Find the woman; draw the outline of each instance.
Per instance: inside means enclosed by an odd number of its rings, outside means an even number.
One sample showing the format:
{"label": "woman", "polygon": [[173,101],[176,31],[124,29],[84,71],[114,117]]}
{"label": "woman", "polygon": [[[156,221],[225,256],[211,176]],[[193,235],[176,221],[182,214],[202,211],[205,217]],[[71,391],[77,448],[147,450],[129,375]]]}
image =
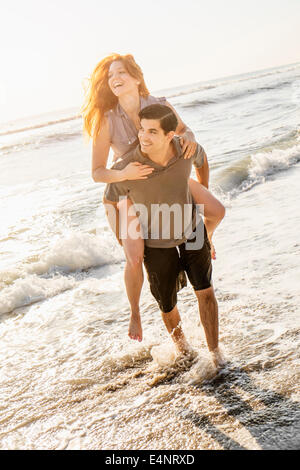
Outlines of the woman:
{"label": "woman", "polygon": [[[190,158],[196,150],[196,144],[194,134],[182,121],[172,106],[163,98],[157,98],[150,95],[145,83],[141,69],[136,63],[132,55],[126,55],[112,54],[101,61],[94,70],[90,79],[90,84],[83,110],[84,127],[89,136],[93,138],[92,175],[95,182],[110,183],[125,180],[145,179],[154,170],[150,166],[144,165],[137,162],[128,164],[123,170],[106,169],[110,147],[114,152],[114,161],[123,156],[138,144],[137,136],[140,125],[138,115],[140,109],[157,102],[165,104],[174,111],[178,119],[177,135],[181,136],[182,151],[185,158]],[[121,241],[126,257],[126,263],[124,276],[127,294],[131,309],[131,316],[129,326],[129,338],[142,340],[142,331],[139,307],[140,295],[143,283],[143,266],[144,243],[142,236],[136,240],[127,237]],[[208,190],[208,164],[206,159],[205,177],[202,182],[206,187],[194,180],[190,179],[190,189],[195,203],[205,205],[205,216],[204,220],[210,241],[212,237],[213,232],[224,216],[225,210],[223,206]],[[126,221],[127,227],[137,216],[128,214],[128,209],[132,206],[132,202],[128,199],[118,205],[120,224]],[[212,258],[216,257],[212,245]]]}

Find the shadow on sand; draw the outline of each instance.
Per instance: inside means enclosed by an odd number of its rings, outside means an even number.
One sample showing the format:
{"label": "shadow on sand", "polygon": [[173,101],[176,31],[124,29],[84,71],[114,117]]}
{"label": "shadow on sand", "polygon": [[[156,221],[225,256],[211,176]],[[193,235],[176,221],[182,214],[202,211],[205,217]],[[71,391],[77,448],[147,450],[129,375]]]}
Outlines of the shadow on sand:
{"label": "shadow on sand", "polygon": [[[228,365],[211,380],[204,383],[199,387],[206,395],[215,397],[226,411],[228,415],[235,418],[252,436],[262,450],[300,450],[300,405],[285,397],[268,389],[257,388],[250,376],[244,369]],[[224,433],[213,424],[208,416],[203,413],[197,413],[186,409],[179,414],[182,418],[190,420],[193,424],[200,427],[226,450],[249,450],[244,447]],[[252,409],[251,400],[258,402],[262,405],[259,411]],[[243,399],[237,392],[237,388],[247,393],[247,399]]]}

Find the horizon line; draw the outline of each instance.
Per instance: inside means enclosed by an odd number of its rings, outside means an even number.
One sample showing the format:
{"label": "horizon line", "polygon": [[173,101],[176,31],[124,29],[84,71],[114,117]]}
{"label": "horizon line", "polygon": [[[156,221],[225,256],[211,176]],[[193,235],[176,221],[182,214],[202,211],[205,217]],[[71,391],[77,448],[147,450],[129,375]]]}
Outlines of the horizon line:
{"label": "horizon line", "polygon": [[[151,93],[165,92],[171,89],[191,86],[209,82],[217,80],[228,79],[253,73],[266,71],[278,68],[286,67],[296,65],[300,65],[300,61],[296,62],[269,67],[231,75],[226,75],[199,81],[194,82],[190,82],[185,84],[154,90]],[[62,112],[70,111],[73,109],[80,109],[80,106],[75,105],[66,108],[62,108],[45,111],[40,112],[36,114],[30,114],[15,118],[13,118],[8,121],[0,121],[0,125],[6,124],[7,125],[20,121],[44,116],[48,114],[52,114]],[[80,113],[78,115],[63,119],[61,120],[66,120],[78,118],[80,117]],[[0,136],[5,134],[9,132],[0,133]]]}

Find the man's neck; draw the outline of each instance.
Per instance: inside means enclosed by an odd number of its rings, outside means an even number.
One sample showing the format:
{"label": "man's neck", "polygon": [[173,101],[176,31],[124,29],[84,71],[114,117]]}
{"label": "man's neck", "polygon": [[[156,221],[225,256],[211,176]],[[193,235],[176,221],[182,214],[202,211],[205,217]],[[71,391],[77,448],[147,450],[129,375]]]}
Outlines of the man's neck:
{"label": "man's neck", "polygon": [[172,141],[168,144],[168,145],[157,154],[152,155],[148,154],[147,154],[150,159],[154,162],[160,165],[165,166],[167,165],[170,160],[174,157],[176,152],[175,147]]}

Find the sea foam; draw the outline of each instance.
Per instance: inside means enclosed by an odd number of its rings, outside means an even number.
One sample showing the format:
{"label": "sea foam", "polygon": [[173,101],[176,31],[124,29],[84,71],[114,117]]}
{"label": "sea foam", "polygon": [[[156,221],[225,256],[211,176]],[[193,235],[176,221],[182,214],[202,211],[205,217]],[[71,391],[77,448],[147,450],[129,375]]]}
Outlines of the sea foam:
{"label": "sea foam", "polygon": [[237,161],[229,167],[223,169],[216,178],[215,182],[216,186],[229,196],[234,196],[250,189],[255,185],[264,183],[268,177],[277,173],[288,169],[300,161],[300,142],[299,137],[291,145],[279,146],[271,149],[267,148],[263,148],[259,151],[251,154]]}
{"label": "sea foam", "polygon": [[58,241],[49,247],[49,252],[44,254],[38,262],[34,263],[27,268],[27,273],[36,274],[52,273],[56,271],[68,273],[78,270],[84,270],[93,267],[117,263],[121,261],[122,251],[118,250],[117,243],[111,239],[87,233],[74,232]]}
{"label": "sea foam", "polygon": [[96,267],[117,263],[122,261],[122,250],[112,238],[107,238],[87,233],[75,232],[55,242],[49,247],[49,251],[40,255],[40,259],[32,263],[28,263],[9,271],[2,271],[0,274],[0,282],[5,287],[1,290],[0,297],[0,314],[7,313],[17,308],[42,300],[46,299],[73,287],[77,283],[73,276],[68,276],[68,274]]}

